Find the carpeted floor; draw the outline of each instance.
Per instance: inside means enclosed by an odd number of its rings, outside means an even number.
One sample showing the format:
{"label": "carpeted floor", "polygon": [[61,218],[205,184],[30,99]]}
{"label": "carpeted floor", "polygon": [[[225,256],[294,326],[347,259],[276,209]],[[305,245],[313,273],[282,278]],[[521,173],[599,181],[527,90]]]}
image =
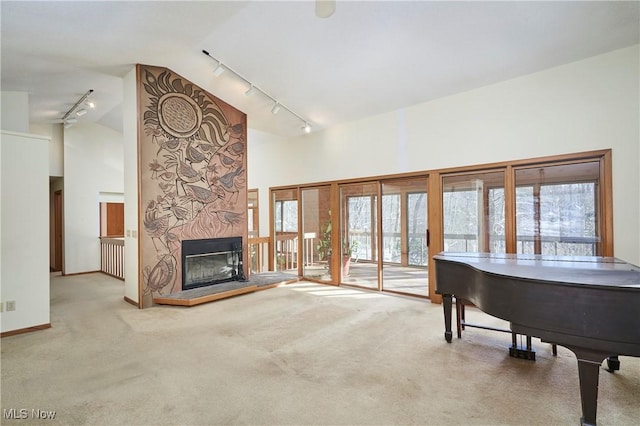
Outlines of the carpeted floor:
{"label": "carpeted floor", "polygon": [[[444,339],[442,306],[421,300],[301,282],[189,308],[162,306],[139,310],[123,301],[122,282],[101,274],[51,278],[51,329],[1,339],[2,424],[115,425],[309,425],[553,425],[578,424],[581,413],[575,355],[560,346],[557,358],[552,356],[550,346],[534,340],[537,362],[509,358],[510,335],[477,329],[469,330],[449,345]],[[598,413],[599,425],[635,425],[640,420],[640,358],[621,357],[622,369],[613,375],[601,368]],[[506,326],[501,322],[468,307],[467,321]],[[55,411],[55,420],[36,420],[33,415],[35,410]],[[26,419],[19,421],[6,418],[11,409],[26,410]]]}

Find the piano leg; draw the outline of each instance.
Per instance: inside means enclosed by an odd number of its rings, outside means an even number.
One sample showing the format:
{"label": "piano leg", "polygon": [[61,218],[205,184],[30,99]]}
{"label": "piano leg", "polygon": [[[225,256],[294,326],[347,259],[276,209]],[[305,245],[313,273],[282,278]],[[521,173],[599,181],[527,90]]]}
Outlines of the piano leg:
{"label": "piano leg", "polygon": [[452,316],[452,294],[443,294],[443,305],[445,325],[445,338],[448,343],[451,343],[452,339],[452,326],[451,322]]}
{"label": "piano leg", "polygon": [[461,300],[457,297],[456,298],[456,303],[455,301],[456,311],[456,316],[457,336],[459,340],[461,338],[461,334],[464,327],[463,325],[464,319],[464,305]]}
{"label": "piano leg", "polygon": [[581,425],[586,426],[596,425],[597,400],[598,394],[599,371],[602,363],[608,354],[588,349],[571,347],[567,346],[577,356],[580,387],[582,410]]}

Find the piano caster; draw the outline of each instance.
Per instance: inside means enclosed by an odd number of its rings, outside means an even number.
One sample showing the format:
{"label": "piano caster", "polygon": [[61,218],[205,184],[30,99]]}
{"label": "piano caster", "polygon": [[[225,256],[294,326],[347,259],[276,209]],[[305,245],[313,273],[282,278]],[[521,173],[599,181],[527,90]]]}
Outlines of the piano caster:
{"label": "piano caster", "polygon": [[607,369],[610,373],[614,373],[615,371],[620,369],[620,362],[618,358],[618,356],[612,356],[607,358]]}
{"label": "piano caster", "polygon": [[444,333],[445,338],[448,344],[452,342],[452,332],[450,331]]}
{"label": "piano caster", "polygon": [[535,352],[532,348],[531,336],[526,335],[526,348],[518,347],[517,340],[517,334],[512,332],[512,345],[509,349],[509,353],[511,357],[513,357],[528,360],[535,361]]}

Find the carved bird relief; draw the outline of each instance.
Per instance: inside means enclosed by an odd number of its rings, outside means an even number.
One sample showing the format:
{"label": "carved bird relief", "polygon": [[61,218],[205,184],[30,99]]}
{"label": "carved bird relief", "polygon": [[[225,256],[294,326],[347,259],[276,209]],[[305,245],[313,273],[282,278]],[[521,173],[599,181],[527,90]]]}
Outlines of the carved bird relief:
{"label": "carved bird relief", "polygon": [[143,221],[145,229],[151,238],[157,253],[160,252],[156,244],[156,239],[159,239],[166,249],[166,246],[161,238],[166,234],[169,226],[169,215],[164,215],[157,218],[158,210],[158,205],[153,200],[148,203]]}
{"label": "carved bird relief", "polygon": [[176,277],[176,262],[173,256],[167,254],[160,259],[152,268],[148,266],[144,268],[143,277],[147,284],[146,289],[147,292],[152,292],[156,291],[161,294],[163,289],[174,282]]}

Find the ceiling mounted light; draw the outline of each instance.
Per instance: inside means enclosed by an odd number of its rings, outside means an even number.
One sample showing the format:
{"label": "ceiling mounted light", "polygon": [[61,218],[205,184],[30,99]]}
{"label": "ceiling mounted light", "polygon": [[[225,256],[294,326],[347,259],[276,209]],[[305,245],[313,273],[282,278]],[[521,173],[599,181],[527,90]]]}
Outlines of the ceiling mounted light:
{"label": "ceiling mounted light", "polygon": [[214,69],[213,74],[215,77],[219,77],[225,70],[222,63],[220,62],[219,62],[217,67]]}
{"label": "ceiling mounted light", "polygon": [[277,114],[279,112],[280,108],[280,105],[277,101],[271,110],[272,114]]}
{"label": "ceiling mounted light", "polygon": [[251,96],[255,94],[256,90],[253,84],[251,84],[249,88],[245,93],[246,96]]}
{"label": "ceiling mounted light", "polygon": [[335,12],[336,6],[336,0],[315,0],[315,13],[317,17],[322,18],[327,18],[331,16]]}
{"label": "ceiling mounted light", "polygon": [[78,108],[86,102],[89,103],[88,99],[94,91],[91,89],[86,92],[64,115],[60,121],[65,124],[65,128],[69,128],[68,124],[72,124],[77,122],[77,118],[71,116],[75,113],[78,116],[82,116],[87,113],[86,109],[82,108]]}
{"label": "ceiling mounted light", "polygon": [[95,103],[92,101],[87,101],[86,100],[85,105],[88,107],[92,109],[95,108]]}
{"label": "ceiling mounted light", "polygon": [[302,128],[305,133],[310,133],[311,129],[311,126],[307,123],[304,124],[306,125],[302,127],[304,128]]}

